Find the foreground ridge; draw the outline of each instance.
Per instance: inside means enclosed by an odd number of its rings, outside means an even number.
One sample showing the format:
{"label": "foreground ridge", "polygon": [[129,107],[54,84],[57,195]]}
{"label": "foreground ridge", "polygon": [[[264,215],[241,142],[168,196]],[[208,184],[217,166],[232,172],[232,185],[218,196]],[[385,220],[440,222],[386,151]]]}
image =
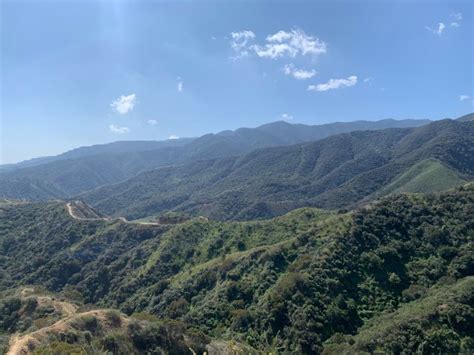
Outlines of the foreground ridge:
{"label": "foreground ridge", "polygon": [[[246,222],[222,222],[193,218],[178,224],[163,224],[152,226],[103,220],[80,220],[72,218],[64,202],[7,204],[0,205],[0,224],[5,226],[1,238],[8,241],[8,248],[2,251],[2,265],[5,271],[0,277],[0,287],[10,288],[34,282],[55,293],[69,293],[91,305],[116,308],[129,317],[141,314],[148,319],[174,319],[184,331],[195,328],[210,338],[240,344],[263,352],[290,351],[301,353],[341,352],[346,353],[379,351],[396,352],[399,347],[416,352],[434,344],[430,351],[451,353],[471,349],[470,318],[466,316],[472,309],[472,269],[471,265],[474,200],[473,183],[443,193],[429,194],[397,194],[372,203],[368,207],[345,213],[309,208],[298,209],[275,219]],[[13,303],[1,296],[0,308],[7,334],[15,335],[19,326],[33,321],[19,321],[9,313]],[[438,336],[451,339],[447,342],[436,342]],[[28,319],[34,319],[35,315],[19,311]],[[37,249],[42,247],[44,258],[38,258]]]}

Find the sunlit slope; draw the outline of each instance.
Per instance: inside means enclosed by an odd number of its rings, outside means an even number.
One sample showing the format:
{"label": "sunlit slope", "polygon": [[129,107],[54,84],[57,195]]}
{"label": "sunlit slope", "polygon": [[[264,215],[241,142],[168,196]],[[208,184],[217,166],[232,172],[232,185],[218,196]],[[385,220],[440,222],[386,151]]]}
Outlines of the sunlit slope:
{"label": "sunlit slope", "polygon": [[[448,354],[463,353],[470,353],[474,350],[471,331],[473,326],[474,282],[473,276],[463,278],[456,282],[452,279],[448,279],[443,283],[422,292],[427,292],[424,297],[402,305],[399,309],[393,312],[387,312],[373,318],[362,327],[355,336],[344,336],[340,334],[334,336],[326,342],[323,353],[327,354],[382,353],[400,353],[401,351],[409,353],[444,353]],[[414,297],[421,290],[413,288],[406,291],[404,297],[408,300]]]}
{"label": "sunlit slope", "polygon": [[388,194],[397,193],[410,192],[427,193],[446,190],[463,184],[467,181],[460,177],[454,170],[447,167],[437,160],[432,159],[428,159],[418,163],[411,167],[380,191],[379,196],[384,196]]}

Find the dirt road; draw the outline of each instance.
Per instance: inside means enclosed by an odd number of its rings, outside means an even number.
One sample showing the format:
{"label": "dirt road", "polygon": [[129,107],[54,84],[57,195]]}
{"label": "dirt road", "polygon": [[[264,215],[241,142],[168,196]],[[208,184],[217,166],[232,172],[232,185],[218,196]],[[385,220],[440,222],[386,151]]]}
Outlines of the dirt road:
{"label": "dirt road", "polygon": [[[99,220],[108,221],[114,220],[113,219],[109,217],[95,218],[83,218],[78,216],[74,213],[73,206],[71,202],[67,202],[66,206],[69,214],[73,219],[87,221],[95,221]],[[124,223],[133,224],[148,225],[152,225],[156,226],[161,224],[154,222],[149,222],[129,221],[123,217],[119,217],[115,219],[122,221]]]}

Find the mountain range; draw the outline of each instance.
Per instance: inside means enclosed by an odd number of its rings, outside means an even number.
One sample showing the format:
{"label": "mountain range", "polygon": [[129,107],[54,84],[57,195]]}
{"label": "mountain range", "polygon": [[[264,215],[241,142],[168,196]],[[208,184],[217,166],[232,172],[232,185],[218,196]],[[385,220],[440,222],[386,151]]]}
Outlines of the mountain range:
{"label": "mountain range", "polygon": [[473,121],[441,120],[416,128],[394,128],[370,131],[357,131],[335,135],[313,142],[294,145],[259,149],[239,156],[194,161],[183,165],[164,167],[144,172],[124,182],[95,189],[75,197],[86,202],[108,214],[135,219],[171,211],[181,212],[192,215],[202,215],[213,219],[226,220],[230,219],[243,220],[274,217],[299,207],[308,206],[332,209],[341,208],[353,208],[359,204],[396,192],[434,192],[456,186],[474,178],[474,125]]}
{"label": "mountain range", "polygon": [[141,172],[159,167],[184,164],[201,160],[237,156],[259,148],[289,145],[321,139],[334,134],[362,130],[373,130],[394,127],[415,127],[428,123],[428,120],[396,120],[389,119],[378,121],[362,121],[333,123],[313,126],[298,124],[291,124],[281,121],[268,124],[255,128],[241,128],[234,131],[225,131],[215,134],[208,134],[198,138],[190,138],[162,141],[119,142],[80,148],[52,157],[39,158],[12,165],[4,166],[0,169],[0,197],[24,199],[44,200],[54,198],[67,198],[98,187],[123,181],[132,177]]}
{"label": "mountain range", "polygon": [[251,354],[321,354],[388,353],[450,354],[474,352],[474,260],[473,256],[474,202],[474,115],[470,114],[455,120],[358,122],[308,126],[277,122],[252,129],[241,129],[180,140],[120,142],[79,148],[54,157],[45,157],[1,168],[0,181],[0,352],[10,355],[27,354]]}

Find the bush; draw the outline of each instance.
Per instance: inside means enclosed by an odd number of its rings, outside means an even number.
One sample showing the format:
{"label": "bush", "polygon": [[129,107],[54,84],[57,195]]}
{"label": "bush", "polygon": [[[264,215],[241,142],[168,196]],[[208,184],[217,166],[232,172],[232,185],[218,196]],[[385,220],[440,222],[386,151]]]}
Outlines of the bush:
{"label": "bush", "polygon": [[87,316],[83,316],[82,319],[85,329],[89,330],[92,334],[95,334],[96,333],[98,329],[99,323],[96,317],[92,315],[85,315]]}
{"label": "bush", "polygon": [[116,310],[107,310],[106,315],[107,318],[111,323],[114,327],[120,327],[122,319],[121,316],[120,312]]}

